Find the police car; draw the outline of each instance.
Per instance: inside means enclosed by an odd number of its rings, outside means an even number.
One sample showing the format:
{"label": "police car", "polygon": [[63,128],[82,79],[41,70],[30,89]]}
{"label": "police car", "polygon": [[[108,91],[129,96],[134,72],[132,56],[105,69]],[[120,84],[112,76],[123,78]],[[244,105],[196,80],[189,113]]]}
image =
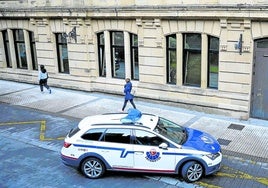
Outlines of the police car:
{"label": "police car", "polygon": [[86,177],[94,179],[101,177],[106,171],[120,171],[167,174],[177,174],[182,176],[185,181],[192,182],[199,180],[203,176],[217,172],[220,168],[222,157],[220,146],[216,139],[204,132],[181,126],[162,117],[155,115],[142,113],[135,109],[131,109],[126,113],[112,113],[86,117],[79,123],[77,127],[71,130],[66,137],[61,152],[61,158],[64,164],[78,168]]}

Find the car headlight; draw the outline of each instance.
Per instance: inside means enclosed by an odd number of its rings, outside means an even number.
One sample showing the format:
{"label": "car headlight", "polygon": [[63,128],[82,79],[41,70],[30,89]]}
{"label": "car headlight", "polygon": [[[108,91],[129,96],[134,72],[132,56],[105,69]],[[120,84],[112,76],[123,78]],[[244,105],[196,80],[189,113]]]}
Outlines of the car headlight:
{"label": "car headlight", "polygon": [[211,154],[204,155],[207,156],[209,159],[214,160],[221,154],[217,153],[215,154],[209,153]]}

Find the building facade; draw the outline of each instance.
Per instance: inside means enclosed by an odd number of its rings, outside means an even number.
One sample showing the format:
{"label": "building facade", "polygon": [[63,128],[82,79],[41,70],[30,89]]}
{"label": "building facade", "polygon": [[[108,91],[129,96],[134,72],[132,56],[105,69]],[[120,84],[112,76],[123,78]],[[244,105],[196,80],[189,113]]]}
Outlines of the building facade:
{"label": "building facade", "polygon": [[36,1],[26,0],[12,1],[1,1],[0,8],[0,78],[22,82],[37,83],[37,74],[40,64],[44,65],[49,73],[49,85],[54,86],[89,91],[94,91],[117,94],[122,94],[122,88],[126,77],[131,78],[137,97],[167,102],[189,108],[213,113],[229,115],[241,119],[255,118],[268,119],[268,87],[266,83],[268,75],[268,4],[263,0],[250,0],[246,2],[239,0],[176,0],[155,0],[152,6],[151,1],[139,0],[94,0],[90,1],[82,0],[40,0]]}

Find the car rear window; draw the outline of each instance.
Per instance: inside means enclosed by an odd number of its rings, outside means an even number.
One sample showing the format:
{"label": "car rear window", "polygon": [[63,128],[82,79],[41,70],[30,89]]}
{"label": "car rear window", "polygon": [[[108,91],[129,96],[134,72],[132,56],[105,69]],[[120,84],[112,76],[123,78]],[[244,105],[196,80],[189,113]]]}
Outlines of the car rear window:
{"label": "car rear window", "polygon": [[81,136],[81,138],[86,139],[84,140],[89,140],[98,141],[103,133],[106,129],[92,129],[88,131]]}
{"label": "car rear window", "polygon": [[77,133],[77,132],[81,130],[77,127],[75,128],[70,130],[69,134],[67,135],[70,137],[71,137]]}

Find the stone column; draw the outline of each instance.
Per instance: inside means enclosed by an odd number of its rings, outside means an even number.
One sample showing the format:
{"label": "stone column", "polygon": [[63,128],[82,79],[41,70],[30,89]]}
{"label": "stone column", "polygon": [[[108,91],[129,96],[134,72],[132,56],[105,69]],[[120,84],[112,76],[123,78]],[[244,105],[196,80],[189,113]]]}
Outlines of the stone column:
{"label": "stone column", "polygon": [[207,76],[209,71],[208,70],[208,38],[206,34],[202,34],[202,38],[201,42],[202,40],[201,49],[201,88],[205,89],[206,87],[207,89],[208,76]]}

